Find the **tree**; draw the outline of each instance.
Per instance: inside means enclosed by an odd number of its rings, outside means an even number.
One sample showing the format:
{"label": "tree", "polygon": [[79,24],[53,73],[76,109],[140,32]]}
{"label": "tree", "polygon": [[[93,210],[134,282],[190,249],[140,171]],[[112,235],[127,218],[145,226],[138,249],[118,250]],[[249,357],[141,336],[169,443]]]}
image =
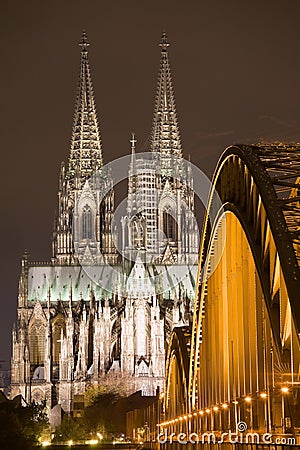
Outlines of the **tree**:
{"label": "tree", "polygon": [[128,382],[128,376],[121,374],[118,372],[110,372],[107,374],[99,377],[97,383],[89,386],[86,391],[86,398],[89,403],[93,403],[97,398],[99,394],[112,393],[116,394],[118,397],[122,398],[128,396],[132,391],[132,387]]}
{"label": "tree", "polygon": [[14,401],[7,400],[0,403],[0,421],[1,425],[0,430],[0,446],[1,450],[8,450],[12,449],[17,450],[24,450],[31,449],[33,445],[37,444],[42,432],[48,425],[47,415],[45,411],[45,402],[38,404],[34,402],[24,406]]}
{"label": "tree", "polygon": [[94,434],[98,432],[107,437],[111,434],[124,431],[125,427],[125,399],[129,392],[128,389],[128,380],[124,375],[123,377],[118,374],[110,373],[104,376],[99,377],[97,385],[93,385],[88,388],[86,392],[86,398],[88,402],[88,406],[85,410],[84,416],[85,426],[88,432]]}
{"label": "tree", "polygon": [[85,432],[77,421],[73,420],[71,416],[64,414],[61,425],[55,429],[55,434],[53,442],[65,443],[71,440],[75,442],[80,440],[85,439]]}
{"label": "tree", "polygon": [[93,401],[85,410],[84,416],[86,428],[89,432],[94,434],[98,432],[107,437],[112,434],[120,430],[120,424],[123,423],[122,418],[120,413],[120,409],[118,406],[121,398],[118,394],[111,392],[112,393],[107,392],[103,393],[99,393],[97,397],[95,397]]}

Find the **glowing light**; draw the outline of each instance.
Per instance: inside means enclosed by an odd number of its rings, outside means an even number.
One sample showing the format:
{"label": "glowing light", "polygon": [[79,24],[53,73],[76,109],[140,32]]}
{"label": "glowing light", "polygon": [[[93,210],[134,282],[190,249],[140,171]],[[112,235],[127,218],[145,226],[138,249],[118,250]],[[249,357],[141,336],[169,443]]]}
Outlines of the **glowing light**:
{"label": "glowing light", "polygon": [[184,417],[184,420],[187,420],[188,416],[186,414]]}
{"label": "glowing light", "polygon": [[229,408],[228,407],[228,406],[225,402],[223,405],[222,403],[222,408],[225,409]]}
{"label": "glowing light", "polygon": [[179,417],[179,421],[182,421],[183,419],[183,417]]}
{"label": "glowing light", "polygon": [[73,445],[73,441],[71,440],[68,441],[68,446],[72,446]]}
{"label": "glowing light", "polygon": [[175,422],[178,422],[178,418],[177,419],[176,417]]}
{"label": "glowing light", "polygon": [[194,412],[193,415],[196,416],[197,414],[198,413]]}
{"label": "glowing light", "polygon": [[214,411],[218,411],[219,409],[219,407],[218,406],[214,406],[213,409]]}
{"label": "glowing light", "polygon": [[208,415],[210,413],[210,409],[206,409],[205,411]]}
{"label": "glowing light", "polygon": [[250,403],[252,399],[250,398],[252,397],[247,396],[246,398],[245,396],[245,401],[249,403]]}
{"label": "glowing light", "polygon": [[[98,440],[94,439],[89,440],[85,441],[85,444],[94,445],[98,444]],[[113,445],[115,445],[116,441],[115,442],[114,440]]]}
{"label": "glowing light", "polygon": [[202,411],[201,409],[199,412],[199,415],[203,415],[204,413],[203,409]]}
{"label": "glowing light", "polygon": [[192,418],[192,414],[188,414],[188,417],[191,418]]}
{"label": "glowing light", "polygon": [[103,435],[101,433],[97,433],[97,435],[100,441],[101,440],[103,439]]}
{"label": "glowing light", "polygon": [[52,444],[48,441],[42,441],[41,445],[44,447],[49,446]]}
{"label": "glowing light", "polygon": [[262,398],[266,398],[267,397],[267,393],[266,392],[262,392],[261,394],[260,392],[260,397]]}
{"label": "glowing light", "polygon": [[232,403],[236,405],[238,404],[238,401],[233,401]]}
{"label": "glowing light", "polygon": [[289,392],[289,388],[285,386],[284,385],[281,389],[282,392],[284,393],[288,393]]}

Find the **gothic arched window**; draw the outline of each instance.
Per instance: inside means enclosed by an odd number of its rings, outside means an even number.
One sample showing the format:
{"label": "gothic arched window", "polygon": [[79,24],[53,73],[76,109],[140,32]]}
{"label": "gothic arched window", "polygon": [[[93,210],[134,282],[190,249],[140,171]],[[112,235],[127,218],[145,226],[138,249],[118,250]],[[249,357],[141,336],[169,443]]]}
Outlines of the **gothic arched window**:
{"label": "gothic arched window", "polygon": [[173,216],[172,217],[172,212],[170,208],[166,208],[163,212],[163,231],[166,238],[169,241],[175,242],[177,238],[176,236],[177,234],[177,225],[175,220]]}
{"label": "gothic arched window", "polygon": [[32,400],[37,403],[41,403],[45,398],[45,395],[41,389],[34,389],[34,391],[32,393]]}
{"label": "gothic arched window", "polygon": [[46,339],[45,330],[45,326],[40,320],[36,320],[32,325],[29,330],[29,336],[28,334],[29,342],[29,355],[31,364],[35,364],[42,365],[44,364],[45,354],[45,337]]}
{"label": "gothic arched window", "polygon": [[148,394],[147,388],[146,385],[143,384],[141,387],[141,395],[143,396],[147,396]]}
{"label": "gothic arched window", "polygon": [[86,204],[83,209],[82,212],[82,238],[85,239],[91,239],[92,237],[92,212],[90,207]]}
{"label": "gothic arched window", "polygon": [[132,247],[136,249],[145,248],[146,246],[146,238],[145,221],[144,217],[140,216],[134,216],[131,220],[130,224],[129,225],[130,235],[130,239]]}
{"label": "gothic arched window", "polygon": [[65,324],[65,320],[62,316],[58,315],[54,320],[52,326],[52,352],[53,364],[57,364],[59,363],[59,359],[61,346],[61,335],[65,336],[66,325]]}

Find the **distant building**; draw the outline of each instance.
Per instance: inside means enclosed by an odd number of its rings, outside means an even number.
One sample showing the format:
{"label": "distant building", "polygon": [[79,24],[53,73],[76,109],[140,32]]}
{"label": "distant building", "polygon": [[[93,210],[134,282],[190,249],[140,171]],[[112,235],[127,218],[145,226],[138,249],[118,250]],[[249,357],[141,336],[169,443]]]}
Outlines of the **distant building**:
{"label": "distant building", "polygon": [[11,366],[9,361],[1,360],[0,361],[0,390],[6,395],[10,394],[9,393],[9,389],[11,380]]}
{"label": "distant building", "polygon": [[[89,44],[84,33],[81,43],[81,64],[69,160],[67,165],[62,164],[59,181],[58,205],[52,243],[52,260],[45,263],[30,261],[26,253],[23,258],[19,285],[17,326],[13,328],[13,343],[11,397],[21,394],[27,401],[47,399],[49,407],[59,405],[67,412],[78,410],[78,400],[88,385],[98,383],[113,372],[126,380],[128,392],[142,391],[142,395],[151,396],[164,386],[166,348],[172,328],[187,323],[190,318],[190,303],[194,294],[198,248],[197,230],[193,221],[194,199],[191,168],[184,164],[167,50],[168,45],[165,33],[161,42],[161,60],[150,148],[156,158],[146,163],[136,153],[135,138],[131,140],[131,160],[129,171],[127,214],[122,219],[123,232],[122,255],[116,249],[116,230],[113,223],[114,209],[114,194],[112,174],[103,165],[102,146],[97,116],[87,49]],[[153,280],[159,278],[163,270],[172,281],[168,290],[161,289]],[[112,266],[118,275],[109,290],[103,280],[109,277]]]}
{"label": "distant building", "polygon": [[140,390],[127,398],[126,419],[126,437],[130,439],[133,442],[146,442],[157,441],[157,428],[156,424],[160,422],[161,414],[161,406],[160,395],[158,391],[156,396],[146,397],[142,396]]}

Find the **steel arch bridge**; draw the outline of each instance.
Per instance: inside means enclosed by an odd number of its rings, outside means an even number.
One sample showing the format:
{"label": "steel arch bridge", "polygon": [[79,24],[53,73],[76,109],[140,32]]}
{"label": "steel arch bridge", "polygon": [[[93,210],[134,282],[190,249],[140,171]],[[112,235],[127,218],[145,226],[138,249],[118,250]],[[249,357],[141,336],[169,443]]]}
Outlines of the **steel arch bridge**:
{"label": "steel arch bridge", "polygon": [[278,434],[300,431],[300,269],[300,144],[291,145],[277,144],[234,145],[226,149],[218,162],[212,181],[212,188],[203,229],[192,329],[174,330],[168,350],[164,404],[164,415],[159,430],[166,429],[169,436],[173,433],[197,433],[239,431],[240,423],[244,422],[250,432]]}

